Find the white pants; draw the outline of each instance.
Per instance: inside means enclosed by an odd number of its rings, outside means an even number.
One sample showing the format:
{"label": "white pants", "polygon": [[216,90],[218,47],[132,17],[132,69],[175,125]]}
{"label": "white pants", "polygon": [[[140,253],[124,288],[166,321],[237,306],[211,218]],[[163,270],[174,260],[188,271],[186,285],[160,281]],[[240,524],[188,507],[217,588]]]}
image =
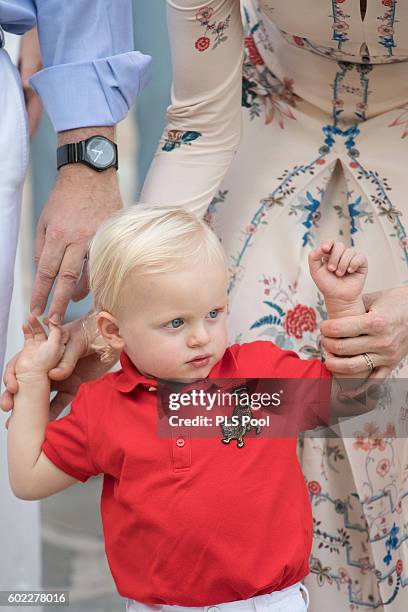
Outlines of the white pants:
{"label": "white pants", "polygon": [[14,268],[19,226],[23,185],[28,163],[29,151],[27,122],[23,94],[18,73],[5,50],[0,48],[0,375],[3,370],[3,365],[6,348],[7,329],[13,285]]}
{"label": "white pants", "polygon": [[[7,328],[12,294],[15,258],[18,235],[23,184],[28,163],[29,152],[27,124],[22,90],[19,76],[7,53],[0,48],[0,375],[2,371],[6,347]],[[0,412],[0,421],[0,590],[26,590],[41,588],[41,554],[39,530],[39,503],[21,501],[13,495],[9,485],[6,455],[6,431],[4,424],[8,415]],[[21,316],[18,320],[9,323],[21,327]],[[14,41],[8,39],[8,45]],[[22,305],[18,304],[18,312]],[[35,609],[30,606],[27,610]]]}
{"label": "white pants", "polygon": [[305,612],[308,608],[309,602],[309,598],[307,590],[300,582],[294,585],[285,589],[268,594],[258,596],[245,600],[231,602],[205,607],[188,607],[169,605],[146,605],[135,600],[127,599],[126,612],[235,612]]}

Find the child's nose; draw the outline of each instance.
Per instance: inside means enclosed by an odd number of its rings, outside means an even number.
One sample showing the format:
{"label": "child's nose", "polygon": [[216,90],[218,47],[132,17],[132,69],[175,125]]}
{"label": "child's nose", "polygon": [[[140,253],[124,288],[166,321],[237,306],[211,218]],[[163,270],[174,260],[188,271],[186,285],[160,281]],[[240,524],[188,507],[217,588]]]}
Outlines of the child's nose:
{"label": "child's nose", "polygon": [[209,334],[204,325],[196,327],[192,329],[188,339],[188,347],[202,346],[207,345],[210,339]]}

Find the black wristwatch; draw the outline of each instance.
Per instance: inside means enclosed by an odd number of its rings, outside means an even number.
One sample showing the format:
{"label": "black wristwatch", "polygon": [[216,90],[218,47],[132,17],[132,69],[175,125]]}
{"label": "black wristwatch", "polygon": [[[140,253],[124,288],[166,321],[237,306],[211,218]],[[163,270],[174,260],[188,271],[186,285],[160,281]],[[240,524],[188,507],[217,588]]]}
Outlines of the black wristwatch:
{"label": "black wristwatch", "polygon": [[76,163],[82,163],[99,172],[106,170],[112,167],[118,169],[118,156],[117,145],[106,137],[100,135],[96,135],[84,140],[76,143],[68,144],[61,146],[57,149],[57,166],[58,170],[64,165]]}

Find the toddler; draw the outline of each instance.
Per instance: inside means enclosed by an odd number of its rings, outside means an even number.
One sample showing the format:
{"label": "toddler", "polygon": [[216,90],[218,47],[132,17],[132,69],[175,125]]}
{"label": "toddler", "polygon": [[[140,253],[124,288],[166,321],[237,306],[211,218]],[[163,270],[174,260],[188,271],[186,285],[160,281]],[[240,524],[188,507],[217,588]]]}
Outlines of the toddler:
{"label": "toddler", "polygon": [[[120,353],[121,369],[81,386],[68,415],[49,424],[50,384],[47,373],[59,363],[64,351],[61,328],[51,324],[48,339],[38,319],[31,316],[23,327],[25,342],[15,367],[19,388],[8,430],[9,481],[16,496],[28,500],[41,499],[98,474],[104,474],[101,508],[106,554],[119,593],[126,598],[128,611],[168,610],[209,606],[208,611],[305,610],[307,595],[301,581],[307,575],[312,536],[311,505],[296,453],[296,438],[249,437],[244,446],[222,443],[222,437],[200,439],[174,433],[167,438],[157,436],[157,381],[197,381],[226,378],[309,378],[327,382],[331,375],[319,360],[302,360],[292,351],[283,351],[268,340],[227,346],[227,268],[221,244],[206,224],[183,209],[134,207],[116,214],[99,229],[91,245],[89,260],[90,285],[100,333],[109,348]],[[329,318],[363,313],[362,291],[367,271],[367,259],[339,243],[326,242],[309,254],[310,274],[325,299]]]}

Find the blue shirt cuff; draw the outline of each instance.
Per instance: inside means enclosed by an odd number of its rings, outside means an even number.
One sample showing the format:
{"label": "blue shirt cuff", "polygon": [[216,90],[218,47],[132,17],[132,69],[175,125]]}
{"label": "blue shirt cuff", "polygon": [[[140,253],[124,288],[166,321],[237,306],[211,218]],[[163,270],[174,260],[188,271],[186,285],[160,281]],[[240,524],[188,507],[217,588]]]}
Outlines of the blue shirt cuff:
{"label": "blue shirt cuff", "polygon": [[46,68],[35,74],[29,83],[40,96],[56,132],[83,127],[114,125],[125,118],[137,96],[149,82],[151,77],[151,57],[135,51],[91,61],[79,62],[57,65]]}

